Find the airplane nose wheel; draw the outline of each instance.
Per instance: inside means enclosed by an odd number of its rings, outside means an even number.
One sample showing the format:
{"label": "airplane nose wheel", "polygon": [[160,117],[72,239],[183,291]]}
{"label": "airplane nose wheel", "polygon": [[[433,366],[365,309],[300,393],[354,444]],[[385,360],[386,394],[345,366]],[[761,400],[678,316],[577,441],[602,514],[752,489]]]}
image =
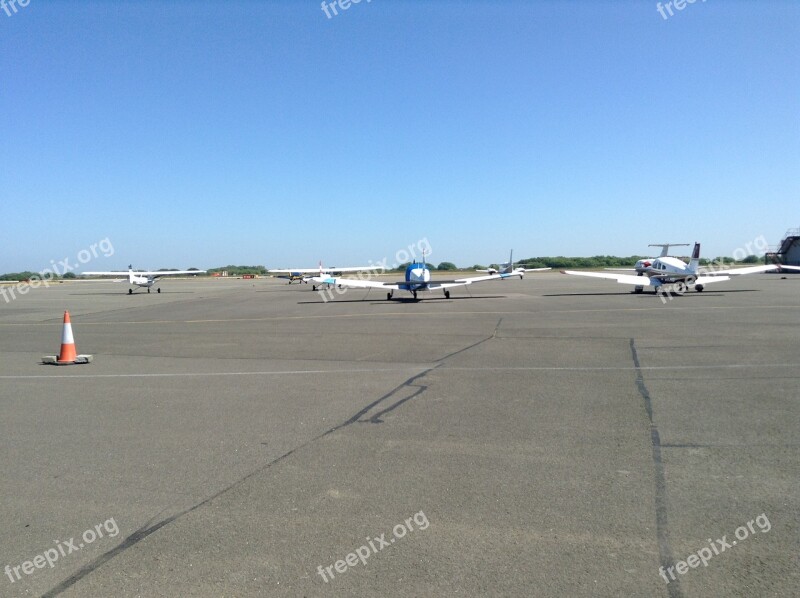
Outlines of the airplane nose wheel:
{"label": "airplane nose wheel", "polygon": [[160,286],[158,289],[157,287],[157,293],[159,293],[160,295],[161,291]]}
{"label": "airplane nose wheel", "polygon": [[704,289],[703,285],[695,285],[695,290],[698,292],[702,292]]}
{"label": "airplane nose wheel", "polygon": [[133,290],[129,288],[128,293],[130,295],[134,294],[133,293]]}
{"label": "airplane nose wheel", "polygon": [[448,290],[444,290],[444,294],[446,299],[449,299],[450,297],[450,291]]}
{"label": "airplane nose wheel", "polygon": [[413,291],[412,293],[413,295],[413,297],[416,301],[417,297],[417,291]]}

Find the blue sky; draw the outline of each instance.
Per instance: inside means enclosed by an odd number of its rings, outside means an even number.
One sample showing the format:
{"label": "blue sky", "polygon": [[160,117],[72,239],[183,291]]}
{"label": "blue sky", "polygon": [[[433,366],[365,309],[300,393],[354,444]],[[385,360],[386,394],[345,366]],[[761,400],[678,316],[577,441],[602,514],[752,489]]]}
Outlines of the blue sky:
{"label": "blue sky", "polygon": [[0,271],[40,270],[108,237],[115,255],[91,261],[84,269],[213,267],[232,263],[295,267],[377,261],[427,237],[433,262],[452,261],[462,266],[501,261],[513,246],[516,256],[647,253],[647,243],[703,241],[703,256],[727,255],[762,235],[775,245],[787,228],[800,226],[800,9],[797,2],[697,1],[664,20],[653,2],[427,2],[364,0],[328,19],[318,2],[79,2],[32,0],[9,16],[0,10],[0,213],[3,235]]}

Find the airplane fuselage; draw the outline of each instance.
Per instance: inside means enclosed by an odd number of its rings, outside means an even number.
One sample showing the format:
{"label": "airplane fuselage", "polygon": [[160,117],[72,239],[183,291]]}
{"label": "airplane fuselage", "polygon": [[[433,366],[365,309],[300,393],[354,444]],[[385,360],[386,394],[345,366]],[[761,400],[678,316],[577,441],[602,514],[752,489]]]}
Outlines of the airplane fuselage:
{"label": "airplane fuselage", "polygon": [[426,290],[431,279],[430,271],[424,264],[412,263],[406,268],[405,277],[406,284],[399,287],[403,290],[411,291]]}

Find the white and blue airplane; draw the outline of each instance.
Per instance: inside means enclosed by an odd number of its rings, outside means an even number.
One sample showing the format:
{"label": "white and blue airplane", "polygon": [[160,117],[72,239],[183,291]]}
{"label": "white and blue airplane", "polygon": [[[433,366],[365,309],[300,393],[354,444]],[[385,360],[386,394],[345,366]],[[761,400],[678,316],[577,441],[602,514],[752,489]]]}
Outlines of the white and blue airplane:
{"label": "white and blue airplane", "polygon": [[[652,265],[657,258],[643,258],[636,262],[633,268],[605,268],[606,270],[619,271],[636,271],[638,275],[643,275]],[[669,257],[668,254],[670,247],[687,246],[687,247],[691,245],[687,243],[667,243],[663,244],[651,244],[647,247],[661,247],[662,249],[659,258]]]}
{"label": "white and blue airplane", "polygon": [[548,267],[542,268],[526,268],[522,266],[515,266],[513,260],[513,250],[512,248],[508,262],[500,264],[498,269],[491,267],[484,269],[478,269],[477,272],[483,272],[491,274],[499,273],[508,274],[523,272],[534,272],[552,270]]}
{"label": "white and blue airplane", "polygon": [[698,292],[702,292],[707,284],[725,281],[734,276],[768,272],[783,269],[800,270],[800,267],[777,265],[767,265],[727,269],[703,269],[699,268],[700,252],[700,243],[695,243],[691,258],[688,264],[677,258],[666,256],[655,258],[649,265],[638,268],[639,274],[615,274],[603,272],[586,272],[563,270],[564,274],[614,280],[619,283],[633,285],[635,294],[643,292],[645,286],[652,287],[655,293],[673,292],[681,296],[686,290],[692,287]]}
{"label": "white and blue airplane", "polygon": [[[161,278],[166,276],[187,275],[197,274],[206,272],[206,270],[175,270],[153,271],[134,271],[130,264],[128,271],[88,272],[81,273],[82,276],[127,276],[127,281],[131,286],[128,290],[128,294],[133,294],[133,287],[142,288],[146,288],[149,294],[152,286]],[[114,282],[121,282],[125,278],[120,278]],[[156,292],[161,293],[160,287],[158,287]]]}
{"label": "white and blue airplane", "polygon": [[314,282],[313,290],[317,290],[317,285],[323,279],[337,273],[370,271],[381,270],[382,266],[378,265],[355,267],[324,267],[320,260],[318,268],[292,269],[271,269],[267,272],[274,274],[278,274],[277,278],[285,278],[289,280],[288,285],[295,281],[302,283]]}
{"label": "white and blue airplane", "polygon": [[430,270],[424,260],[424,254],[421,262],[413,262],[406,267],[404,280],[397,282],[383,282],[361,279],[339,278],[330,276],[319,278],[318,283],[343,288],[375,288],[387,290],[387,300],[393,300],[394,291],[398,290],[410,292],[414,299],[418,298],[418,292],[428,292],[436,290],[443,290],[444,296],[449,299],[451,288],[469,285],[473,283],[515,277],[523,278],[525,272],[515,271],[508,273],[495,273],[484,276],[446,280],[432,280]]}

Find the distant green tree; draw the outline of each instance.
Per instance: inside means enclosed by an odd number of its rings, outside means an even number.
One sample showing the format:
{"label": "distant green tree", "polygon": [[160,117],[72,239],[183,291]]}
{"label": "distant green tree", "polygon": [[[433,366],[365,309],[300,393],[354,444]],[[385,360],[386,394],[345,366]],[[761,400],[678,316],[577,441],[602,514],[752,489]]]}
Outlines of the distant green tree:
{"label": "distant green tree", "polygon": [[439,271],[453,271],[458,269],[456,265],[450,262],[442,262],[435,268]]}
{"label": "distant green tree", "polygon": [[761,263],[760,262],[761,260],[762,259],[755,255],[749,255],[742,260],[742,263],[751,264]]}
{"label": "distant green tree", "polygon": [[77,277],[77,275],[73,272],[67,272],[63,275],[63,279],[76,279]]}

